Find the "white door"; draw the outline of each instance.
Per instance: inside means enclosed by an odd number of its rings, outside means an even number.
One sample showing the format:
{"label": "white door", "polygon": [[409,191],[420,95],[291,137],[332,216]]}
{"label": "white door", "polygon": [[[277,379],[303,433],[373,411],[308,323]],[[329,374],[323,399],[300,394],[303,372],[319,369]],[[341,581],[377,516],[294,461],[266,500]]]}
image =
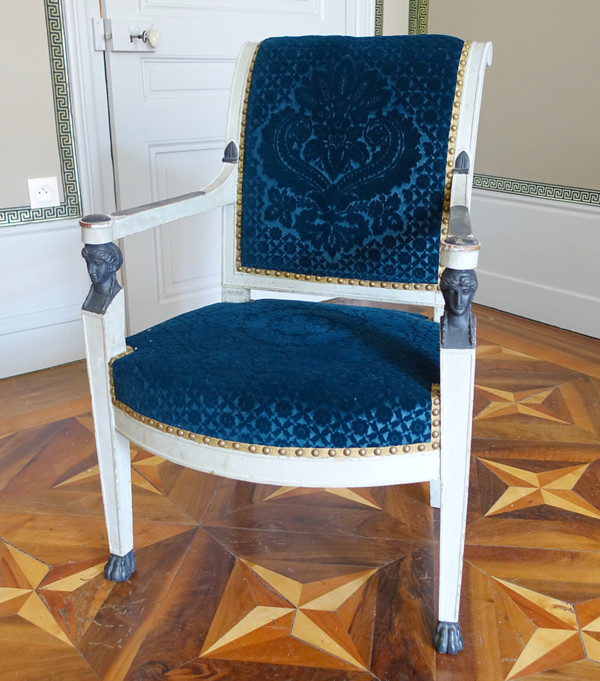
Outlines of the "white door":
{"label": "white door", "polygon": [[[243,42],[259,40],[271,35],[331,34],[363,35],[372,33],[374,22],[374,0],[101,0],[105,25],[113,36],[105,45],[118,209],[122,209],[191,192],[205,185],[217,172],[223,153],[225,118],[229,88],[237,54]],[[220,213],[215,212],[184,220],[147,233],[125,238],[123,246],[127,265],[124,271],[130,314],[130,332],[134,332],[182,312],[220,299]],[[160,31],[160,42],[156,48],[139,38],[129,39],[129,33],[140,35],[153,25]]]}

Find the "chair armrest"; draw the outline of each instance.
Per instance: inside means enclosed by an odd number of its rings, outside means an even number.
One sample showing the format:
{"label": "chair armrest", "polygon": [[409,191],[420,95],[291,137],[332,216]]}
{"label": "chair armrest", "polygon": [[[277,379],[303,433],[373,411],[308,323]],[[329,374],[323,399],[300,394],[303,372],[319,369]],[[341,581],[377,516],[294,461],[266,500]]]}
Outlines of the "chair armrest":
{"label": "chair armrest", "polygon": [[481,247],[480,243],[473,234],[469,210],[467,202],[470,186],[470,163],[468,155],[463,150],[457,158],[452,180],[452,189],[448,236],[440,244],[440,265],[446,267],[457,270],[463,270],[474,269],[477,265],[479,251]]}
{"label": "chair armrest", "polygon": [[83,242],[87,244],[103,244],[179,219],[208,211],[208,210],[235,202],[237,182],[237,164],[226,157],[222,170],[212,182],[199,191],[173,198],[144,205],[106,215],[91,215],[83,217],[80,221]]}

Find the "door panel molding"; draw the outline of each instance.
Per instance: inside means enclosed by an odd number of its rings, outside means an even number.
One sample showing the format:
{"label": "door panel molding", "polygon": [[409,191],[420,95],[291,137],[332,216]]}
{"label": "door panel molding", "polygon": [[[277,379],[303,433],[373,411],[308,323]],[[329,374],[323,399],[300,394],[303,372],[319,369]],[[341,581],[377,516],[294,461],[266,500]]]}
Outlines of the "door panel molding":
{"label": "door panel molding", "polygon": [[170,12],[175,16],[185,12],[196,13],[200,12],[215,11],[221,13],[234,12],[247,15],[270,13],[274,15],[285,14],[303,14],[309,16],[322,16],[325,10],[325,0],[254,0],[250,8],[247,0],[147,0],[140,5],[140,12],[156,13],[158,9],[162,15]]}
{"label": "door panel molding", "polygon": [[167,58],[145,59],[142,64],[145,102],[157,99],[193,97],[197,97],[206,99],[217,96],[224,97],[227,101],[236,60],[232,57],[222,58],[199,57],[195,58]]}

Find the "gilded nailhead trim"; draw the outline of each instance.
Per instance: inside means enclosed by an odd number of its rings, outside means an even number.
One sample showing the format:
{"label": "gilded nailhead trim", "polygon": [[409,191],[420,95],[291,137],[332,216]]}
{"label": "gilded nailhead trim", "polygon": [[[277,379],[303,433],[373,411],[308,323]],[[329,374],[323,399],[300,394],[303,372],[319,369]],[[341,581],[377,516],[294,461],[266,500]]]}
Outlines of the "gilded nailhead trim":
{"label": "gilded nailhead trim", "polygon": [[[180,437],[195,443],[222,449],[261,454],[291,457],[302,457],[309,454],[315,458],[336,458],[340,459],[349,458],[393,455],[405,453],[426,452],[440,449],[440,438],[439,421],[433,421],[433,415],[439,415],[439,406],[432,406],[432,427],[431,438],[430,442],[410,444],[399,444],[388,447],[381,447],[315,448],[300,448],[292,445],[285,447],[276,447],[255,443],[248,443],[226,440],[196,433],[156,421],[135,411],[115,398],[112,371],[112,363],[117,359],[133,351],[130,347],[127,351],[110,361],[110,376],[112,400],[114,406],[126,415],[146,427],[164,432],[175,437]],[[432,405],[439,405],[439,385],[433,385],[432,390]]]}
{"label": "gilded nailhead trim", "polygon": [[[456,142],[456,133],[458,128],[457,121],[458,122],[461,103],[463,82],[468,55],[471,47],[471,41],[465,41],[463,47],[459,61],[453,106],[452,122],[450,128],[448,144],[448,151],[446,171],[446,177],[448,181],[445,186],[443,213],[441,229],[442,240],[448,236],[449,230],[449,219],[451,188],[451,183],[453,176],[453,169],[455,164]],[[444,268],[441,265],[438,269],[438,277],[441,277]]]}

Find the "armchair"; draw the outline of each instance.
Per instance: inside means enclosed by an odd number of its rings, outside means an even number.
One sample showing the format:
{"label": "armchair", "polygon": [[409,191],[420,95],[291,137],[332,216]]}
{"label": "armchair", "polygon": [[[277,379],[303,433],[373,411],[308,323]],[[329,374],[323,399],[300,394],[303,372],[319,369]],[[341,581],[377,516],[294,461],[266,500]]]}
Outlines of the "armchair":
{"label": "armchair", "polygon": [[[479,244],[472,235],[469,214],[471,176],[484,71],[491,60],[491,45],[442,36],[363,37],[273,38],[243,47],[234,76],[222,168],[210,185],[193,194],[108,215],[90,215],[81,220],[84,250],[92,282],[83,315],[97,448],[110,550],[106,578],[126,581],[134,571],[129,442],[184,466],[241,480],[282,486],[359,487],[430,481],[432,505],[441,507],[438,625],[434,638],[437,651],[454,654],[463,647],[458,620],[469,467],[475,350],[475,321],[471,313]],[[222,302],[187,313],[125,339],[124,293],[115,276],[122,259],[114,241],[147,228],[223,206]],[[430,306],[434,320],[401,310],[288,300],[249,300],[253,289]]]}

